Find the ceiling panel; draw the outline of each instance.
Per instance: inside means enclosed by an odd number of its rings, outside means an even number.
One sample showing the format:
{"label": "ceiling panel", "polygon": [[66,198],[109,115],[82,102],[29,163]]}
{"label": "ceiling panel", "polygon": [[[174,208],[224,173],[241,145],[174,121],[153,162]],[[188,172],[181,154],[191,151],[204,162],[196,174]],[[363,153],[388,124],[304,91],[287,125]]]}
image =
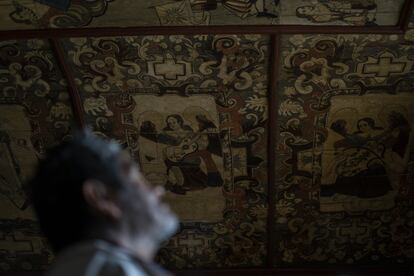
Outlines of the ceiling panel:
{"label": "ceiling panel", "polygon": [[25,270],[43,270],[51,260],[52,255],[45,239],[40,233],[39,227],[35,220],[27,194],[28,190],[27,184],[39,160],[44,154],[47,148],[65,139],[74,124],[66,82],[59,70],[49,45],[47,41],[34,39],[18,41],[1,41],[0,46],[0,180],[0,249],[2,256],[1,269],[18,271]]}
{"label": "ceiling panel", "polygon": [[63,12],[31,0],[14,1],[4,0],[0,2],[0,29],[6,30],[23,29],[86,27],[121,27],[144,26],[166,26],[229,25],[273,25],[288,24],[311,25],[383,26],[391,26],[397,24],[399,16],[404,0],[337,0],[333,1],[323,0],[271,0],[229,0],[225,1],[207,0],[181,0],[177,1],[167,0],[135,1],[136,0],[114,1],[101,0],[87,1],[74,0],[67,11]]}
{"label": "ceiling panel", "polygon": [[132,155],[140,164],[147,179],[155,185],[163,185],[167,191],[165,199],[181,219],[181,229],[160,252],[160,262],[174,268],[261,266],[265,264],[267,206],[266,201],[267,165],[267,73],[269,54],[269,37],[258,35],[216,35],[172,36],[137,36],[64,39],[63,43],[70,69],[81,97],[86,121],[99,134],[113,138],[127,146]]}
{"label": "ceiling panel", "polygon": [[277,158],[281,165],[277,170],[275,231],[277,236],[275,264],[279,266],[318,265],[382,265],[388,263],[410,263],[413,256],[413,210],[412,199],[414,194],[413,185],[414,146],[413,142],[414,120],[414,37],[407,32],[406,36],[388,35],[295,35],[283,37],[278,88],[278,111]]}

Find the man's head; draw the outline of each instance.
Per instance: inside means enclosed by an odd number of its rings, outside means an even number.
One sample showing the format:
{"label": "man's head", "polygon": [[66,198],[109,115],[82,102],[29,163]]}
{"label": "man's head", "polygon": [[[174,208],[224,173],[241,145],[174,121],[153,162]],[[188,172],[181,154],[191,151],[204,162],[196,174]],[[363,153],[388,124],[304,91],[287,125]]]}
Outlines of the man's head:
{"label": "man's head", "polygon": [[42,229],[50,241],[53,247],[58,251],[72,244],[83,240],[100,238],[107,239],[117,239],[121,237],[128,240],[145,239],[150,240],[157,245],[176,231],[177,223],[176,218],[165,205],[159,201],[163,189],[150,187],[138,167],[122,149],[117,144],[98,138],[87,131],[75,136],[71,141],[65,142],[49,151],[45,159],[40,162],[37,172],[32,181],[32,200]]}

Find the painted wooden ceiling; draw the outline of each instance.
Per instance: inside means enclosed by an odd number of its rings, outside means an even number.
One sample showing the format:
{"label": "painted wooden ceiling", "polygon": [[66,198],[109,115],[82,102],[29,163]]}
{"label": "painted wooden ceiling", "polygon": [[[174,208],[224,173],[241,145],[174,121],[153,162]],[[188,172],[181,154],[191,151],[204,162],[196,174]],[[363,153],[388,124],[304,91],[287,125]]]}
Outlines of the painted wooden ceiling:
{"label": "painted wooden ceiling", "polygon": [[[83,27],[81,36],[71,37],[65,34],[41,32],[40,38],[24,39],[24,35],[34,37],[30,30],[19,33],[19,40],[11,39],[13,32],[7,32],[7,39],[0,39],[0,270],[43,270],[54,258],[39,230],[26,195],[26,182],[38,160],[49,146],[70,138],[70,131],[76,126],[90,126],[98,135],[110,137],[128,146],[131,153],[142,165],[146,177],[154,184],[166,185],[168,201],[182,220],[181,229],[160,252],[159,261],[171,268],[291,267],[333,265],[368,265],[409,263],[414,256],[414,188],[413,98],[414,84],[414,13],[408,21],[400,17],[404,1],[282,1],[116,1],[74,1],[66,13],[32,1],[0,1],[0,29],[7,30]],[[221,26],[212,34],[199,34],[193,29],[187,34],[172,35],[164,28],[162,34],[138,35],[129,30],[127,35],[97,35],[92,27],[113,27],[168,26],[221,25],[226,34],[219,34]],[[293,33],[242,34],[243,27],[235,34],[229,34],[225,27],[238,24],[280,26],[299,23],[307,34]],[[164,155],[173,148],[165,137],[184,140],[187,131],[205,148],[180,157]],[[348,26],[359,26],[364,34],[339,34],[337,30],[350,32]],[[181,130],[173,131],[174,120],[182,123]],[[327,35],[319,25],[334,26]]]}

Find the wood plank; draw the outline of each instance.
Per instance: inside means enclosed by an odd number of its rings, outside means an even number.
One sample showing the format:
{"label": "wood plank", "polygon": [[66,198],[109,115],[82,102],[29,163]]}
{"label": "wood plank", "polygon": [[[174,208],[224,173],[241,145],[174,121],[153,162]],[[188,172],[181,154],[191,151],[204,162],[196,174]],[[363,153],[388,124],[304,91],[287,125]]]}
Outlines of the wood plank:
{"label": "wood plank", "polygon": [[372,27],[350,26],[320,26],[298,25],[277,25],[273,26],[269,25],[246,26],[195,26],[159,27],[127,27],[123,28],[119,27],[103,28],[78,28],[56,29],[20,30],[4,31],[0,31],[0,40],[20,39],[41,38],[83,37],[125,36],[140,35],[147,35],[200,34],[249,34],[253,33],[262,34],[294,34],[298,33],[303,34],[363,34],[367,33],[372,34],[402,34],[403,32],[400,26],[378,26]]}
{"label": "wood plank", "polygon": [[68,87],[68,91],[70,99],[72,106],[73,115],[78,127],[83,129],[86,125],[85,120],[83,115],[83,111],[82,104],[79,92],[77,88],[71,71],[68,64],[66,63],[64,55],[65,52],[60,43],[57,39],[50,39],[49,41],[51,45],[58,63],[58,64],[63,76],[66,76]]}
{"label": "wood plank", "polygon": [[268,234],[267,243],[267,267],[270,268],[274,267],[274,262],[276,247],[275,240],[275,210],[276,202],[275,197],[276,191],[275,187],[276,181],[276,172],[275,168],[276,160],[276,138],[277,130],[276,126],[277,118],[277,91],[278,71],[281,48],[280,45],[280,36],[278,35],[271,36],[270,52],[270,60],[268,78],[268,140],[267,145],[268,149],[267,153],[268,165],[268,187],[267,191],[268,201],[268,206],[267,229]]}
{"label": "wood plank", "polygon": [[404,5],[401,11],[398,25],[400,26],[400,27],[404,32],[407,31],[409,23],[414,11],[414,0],[407,0],[404,4]]}

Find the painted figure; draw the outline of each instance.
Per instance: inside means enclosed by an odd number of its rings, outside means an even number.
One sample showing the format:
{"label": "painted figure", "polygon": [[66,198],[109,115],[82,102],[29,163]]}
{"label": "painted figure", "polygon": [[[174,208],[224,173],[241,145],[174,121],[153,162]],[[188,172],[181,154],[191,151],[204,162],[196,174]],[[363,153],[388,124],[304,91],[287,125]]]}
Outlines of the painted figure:
{"label": "painted figure", "polygon": [[[10,137],[8,133],[4,131],[0,131],[0,193],[8,198],[12,203],[15,207],[21,210],[25,210],[29,206],[29,201],[25,194],[24,188],[22,184],[21,169],[13,153],[11,145],[11,141]],[[22,145],[18,146],[24,146],[25,141],[16,141]]]}
{"label": "painted figure", "polygon": [[296,10],[296,17],[305,18],[315,23],[323,23],[337,21],[342,21],[348,24],[361,26],[368,25],[374,25],[377,6],[374,0],[364,1],[357,0],[337,1],[338,0],[328,1],[319,0],[316,4],[298,7]]}
{"label": "painted figure", "polygon": [[[201,124],[199,132],[195,133],[191,126],[185,124],[183,118],[178,114],[171,114],[166,117],[166,124],[161,133],[157,133],[155,126],[152,122],[148,121],[143,122],[141,126],[141,135],[146,138],[158,143],[169,145],[163,150],[164,160],[167,170],[167,175],[168,179],[165,187],[172,192],[179,194],[184,194],[188,191],[202,189],[208,187],[222,186],[223,180],[212,157],[212,153],[219,155],[221,154],[221,148],[217,146],[218,138],[214,139],[214,134],[207,131],[216,126],[210,121],[206,120],[205,115],[197,115],[196,117]],[[204,164],[206,172],[201,169],[202,161]]]}
{"label": "painted figure", "polygon": [[210,22],[210,18],[214,18],[213,11],[224,8],[232,14],[242,19],[254,16],[259,17],[263,17],[271,19],[277,18],[277,15],[271,10],[270,6],[274,7],[278,5],[279,0],[272,0],[273,3],[266,3],[266,0],[180,0],[182,1],[168,2],[162,5],[159,1],[155,1],[148,6],[154,6],[157,12],[161,25],[208,25]]}
{"label": "painted figure", "polygon": [[[219,2],[227,9],[238,16],[244,18],[252,15],[256,15],[258,17],[266,17],[273,18],[278,17],[274,14],[267,11],[266,4],[266,0],[223,0],[219,1],[215,0],[190,0],[190,4],[194,10],[202,10],[207,11],[214,10],[218,8],[218,4]],[[275,5],[277,5],[278,1],[275,1]]]}
{"label": "painted figure", "polygon": [[390,175],[402,173],[404,156],[409,140],[409,136],[411,129],[407,121],[403,115],[397,112],[391,112],[388,117],[388,129],[377,126],[375,120],[369,117],[361,118],[357,123],[357,131],[349,133],[346,120],[338,120],[332,123],[330,128],[335,132],[344,138],[334,143],[335,157],[334,168],[331,172],[335,174],[335,180],[333,184],[321,186],[321,196],[331,196],[335,194],[349,195],[361,198],[373,198],[383,196],[394,189],[390,180]]}

